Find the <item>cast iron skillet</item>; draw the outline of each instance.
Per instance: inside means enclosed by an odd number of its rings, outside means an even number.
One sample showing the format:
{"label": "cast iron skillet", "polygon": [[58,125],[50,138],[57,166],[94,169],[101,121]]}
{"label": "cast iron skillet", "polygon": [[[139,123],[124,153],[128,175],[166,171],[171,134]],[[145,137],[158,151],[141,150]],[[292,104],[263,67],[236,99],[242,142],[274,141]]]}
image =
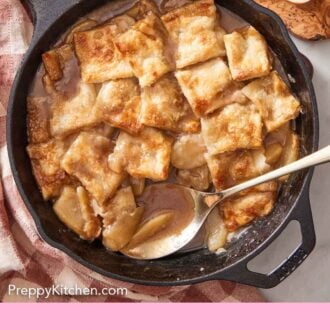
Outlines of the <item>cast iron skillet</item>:
{"label": "cast iron skillet", "polygon": [[[224,279],[265,288],[274,287],[294,271],[311,252],[315,244],[315,235],[309,199],[309,187],[312,175],[312,170],[292,176],[289,183],[282,188],[277,205],[272,215],[250,227],[242,238],[230,246],[226,255],[217,256],[205,250],[175,255],[158,261],[135,261],[119,254],[106,251],[99,242],[90,244],[81,240],[61,224],[52,210],[51,203],[44,202],[33,177],[29,159],[25,150],[27,145],[26,126],[26,99],[30,84],[41,62],[41,54],[50,48],[51,44],[79,18],[110,0],[27,0],[32,11],[35,25],[35,30],[31,46],[24,59],[13,86],[9,104],[7,124],[7,136],[9,156],[15,180],[22,197],[34,219],[41,237],[52,246],[61,250],[85,266],[108,277],[146,285],[185,285],[209,280]],[[317,149],[319,132],[317,107],[313,87],[304,62],[291,40],[283,23],[275,14],[259,6],[250,0],[222,0],[218,3],[237,14],[254,26],[265,36],[270,46],[280,59],[287,73],[291,75],[292,89],[300,98],[304,111],[297,123],[297,131],[301,138],[301,155],[313,152]],[[291,256],[269,274],[261,274],[249,271],[247,266],[248,262],[266,248],[292,220],[298,220],[302,234],[302,242]]]}

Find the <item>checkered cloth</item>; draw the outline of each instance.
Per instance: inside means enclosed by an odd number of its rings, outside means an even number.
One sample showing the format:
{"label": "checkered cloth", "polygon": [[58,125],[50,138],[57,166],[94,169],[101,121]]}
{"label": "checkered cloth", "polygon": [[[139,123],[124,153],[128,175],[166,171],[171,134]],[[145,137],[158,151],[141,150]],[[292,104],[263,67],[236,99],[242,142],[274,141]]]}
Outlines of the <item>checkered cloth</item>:
{"label": "checkered cloth", "polygon": [[[10,295],[7,287],[11,284],[19,288],[48,288],[54,285],[61,285],[68,288],[76,286],[80,288],[127,288],[127,296],[74,296],[56,295],[49,297],[47,301],[65,302],[70,301],[90,302],[105,301],[126,301],[219,302],[223,301],[230,302],[259,302],[264,300],[255,288],[224,281],[215,281],[196,285],[180,287],[147,287],[125,283],[107,278],[99,275],[82,266],[63,253],[47,245],[39,236],[33,221],[30,215],[22,201],[14,183],[10,168],[7,154],[5,134],[6,111],[9,93],[14,76],[23,54],[28,46],[32,31],[32,25],[26,13],[18,0],[0,0],[0,135],[1,161],[0,208],[0,301],[27,301],[27,297],[23,295]],[[36,301],[37,297],[31,297],[30,301]],[[39,298],[38,301],[45,301],[45,298]]]}

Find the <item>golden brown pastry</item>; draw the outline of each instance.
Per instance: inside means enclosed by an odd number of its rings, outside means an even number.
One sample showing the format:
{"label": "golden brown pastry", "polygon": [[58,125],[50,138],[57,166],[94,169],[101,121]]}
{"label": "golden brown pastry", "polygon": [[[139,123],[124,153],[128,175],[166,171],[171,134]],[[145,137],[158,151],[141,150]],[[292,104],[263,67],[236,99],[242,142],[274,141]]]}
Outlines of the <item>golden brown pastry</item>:
{"label": "golden brown pastry", "polygon": [[200,131],[200,123],[193,113],[189,104],[183,94],[175,77],[171,74],[163,77],[151,86],[143,88],[141,98],[142,98],[141,121],[144,125],[174,132],[191,133],[196,133]]}
{"label": "golden brown pastry", "polygon": [[251,26],[249,26],[238,31],[233,32],[224,36],[224,40],[231,74],[234,80],[239,81],[243,81],[265,76],[270,73],[272,67],[267,44],[264,38],[256,29]]}
{"label": "golden brown pastry", "polygon": [[28,111],[27,120],[27,127],[29,143],[41,143],[46,142],[51,139],[49,124],[49,111],[46,97],[34,97],[30,96],[27,100],[27,113]]}
{"label": "golden brown pastry", "polygon": [[231,85],[232,81],[231,75],[227,65],[223,59],[219,58],[216,58],[182,70],[176,71],[175,75],[180,85],[183,92],[190,104],[196,116],[201,117],[207,115],[220,107],[223,102],[223,92]]}
{"label": "golden brown pastry", "polygon": [[104,204],[108,199],[112,197],[125,178],[125,175],[116,173],[109,168],[108,163],[108,155],[112,152],[113,146],[110,140],[100,135],[82,131],[72,144],[61,161],[61,165],[65,171],[80,180],[86,189],[95,199],[100,205]]}
{"label": "golden brown pastry", "polygon": [[118,173],[126,171],[132,176],[138,178],[148,178],[155,181],[160,181],[168,179],[172,144],[172,139],[161,132],[152,128],[145,128],[139,135],[135,136],[130,135],[122,131],[118,137],[114,151],[109,158],[109,165],[112,170]]}
{"label": "golden brown pastry", "polygon": [[33,172],[45,200],[57,197],[60,193],[64,185],[72,183],[72,179],[61,167],[60,162],[66,152],[68,147],[64,140],[58,139],[52,139],[45,143],[35,144],[30,144],[27,148],[28,153],[32,163]]}
{"label": "golden brown pastry", "polygon": [[95,86],[91,84],[79,83],[77,94],[69,98],[56,94],[53,97],[53,101],[51,107],[50,131],[53,136],[65,136],[77,132],[83,128],[95,125],[100,123],[100,120],[97,118],[93,109],[96,99],[96,93]]}
{"label": "golden brown pastry", "polygon": [[275,204],[276,196],[275,192],[269,191],[271,192],[253,192],[241,197],[232,198],[227,200],[222,203],[221,209],[223,213],[224,222],[228,231],[234,232],[239,228],[248,224],[252,221],[259,217],[267,216],[273,209]]}
{"label": "golden brown pastry", "polygon": [[200,0],[174,10],[162,16],[162,20],[168,30],[175,49],[174,49],[177,70],[194,64],[206,61],[212,58],[220,56],[225,56],[225,50],[223,41],[224,31],[220,26],[216,8],[213,0]]}
{"label": "golden brown pastry", "polygon": [[269,76],[255,80],[242,89],[242,92],[255,104],[261,115],[268,131],[272,131],[280,127],[298,116],[301,108],[300,103],[293,95],[285,83],[275,70]]}
{"label": "golden brown pastry", "polygon": [[125,60],[130,63],[135,76],[138,77],[141,87],[149,86],[157,81],[161,77],[173,69],[172,58],[167,50],[168,44],[168,35],[161,21],[153,12],[149,12],[145,17],[136,23],[126,32],[118,37],[115,43]]}
{"label": "golden brown pastry", "polygon": [[134,78],[124,79],[112,80],[103,84],[98,94],[94,109],[96,117],[114,127],[122,129],[130,133],[135,134],[139,132],[143,127],[140,119],[141,107],[140,89],[137,80]]}
{"label": "golden brown pastry", "polygon": [[228,152],[212,156],[206,153],[205,158],[210,171],[214,186],[218,190],[222,190],[252,178],[263,174],[271,170],[271,166],[267,162],[264,149],[249,150],[241,150],[233,152]]}
{"label": "golden brown pastry", "polygon": [[262,146],[262,130],[263,126],[261,117],[255,106],[251,104],[247,105],[242,105],[234,103],[213,114],[208,117],[202,118],[201,122],[202,126],[202,135],[210,155],[214,155],[239,149],[254,149]]}
{"label": "golden brown pastry", "polygon": [[111,79],[115,79],[133,77],[133,72],[130,65],[122,56],[116,47],[114,42],[115,38],[130,28],[135,23],[134,19],[128,16],[124,16],[122,21],[126,23],[121,25],[109,22],[111,23],[98,27],[91,30],[74,33],[74,40],[75,50],[80,63],[82,80],[87,83],[101,83]]}

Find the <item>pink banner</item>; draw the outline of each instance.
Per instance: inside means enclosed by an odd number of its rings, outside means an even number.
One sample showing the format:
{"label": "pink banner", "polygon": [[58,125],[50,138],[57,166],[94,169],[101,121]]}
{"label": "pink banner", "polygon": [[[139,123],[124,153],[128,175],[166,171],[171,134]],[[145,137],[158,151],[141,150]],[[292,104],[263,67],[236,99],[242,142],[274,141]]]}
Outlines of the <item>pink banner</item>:
{"label": "pink banner", "polygon": [[65,325],[65,329],[71,328],[76,329],[108,328],[117,329],[136,329],[140,328],[158,330],[167,329],[245,329],[261,330],[284,329],[320,329],[327,328],[325,319],[330,308],[328,304],[203,304],[134,304],[129,304],[23,304],[2,304],[0,309],[2,329],[26,329],[28,325],[38,328],[38,323],[48,330],[59,329],[59,325]]}

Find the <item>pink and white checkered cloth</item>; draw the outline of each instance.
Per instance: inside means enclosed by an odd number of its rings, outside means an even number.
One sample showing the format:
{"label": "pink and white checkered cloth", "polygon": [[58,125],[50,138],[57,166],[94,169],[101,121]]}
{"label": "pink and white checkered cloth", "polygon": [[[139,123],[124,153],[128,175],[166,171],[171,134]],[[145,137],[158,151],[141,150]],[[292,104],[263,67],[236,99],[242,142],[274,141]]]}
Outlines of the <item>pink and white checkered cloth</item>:
{"label": "pink and white checkered cloth", "polygon": [[196,285],[181,287],[147,287],[125,283],[104,277],[82,266],[63,253],[47,245],[39,236],[33,221],[18,193],[11,172],[7,154],[5,133],[6,111],[8,99],[12,82],[23,55],[28,47],[33,28],[30,20],[19,0],[0,0],[0,161],[1,182],[0,187],[0,301],[46,301],[46,298],[27,297],[22,295],[10,295],[8,291],[9,283],[21,288],[48,288],[55,284],[67,287],[92,288],[127,288],[129,293],[125,296],[51,296],[47,301],[65,302],[73,301],[88,302],[120,301],[195,302],[259,302],[264,301],[257,289],[224,281],[215,281]]}

